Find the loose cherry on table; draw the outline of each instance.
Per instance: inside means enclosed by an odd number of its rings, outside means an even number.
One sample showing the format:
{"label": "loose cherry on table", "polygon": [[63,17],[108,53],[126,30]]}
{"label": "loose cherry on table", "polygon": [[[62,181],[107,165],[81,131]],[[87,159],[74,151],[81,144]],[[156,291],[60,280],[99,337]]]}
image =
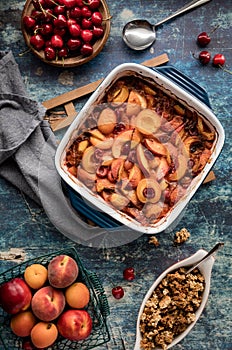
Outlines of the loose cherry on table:
{"label": "loose cherry on table", "polygon": [[115,299],[119,299],[123,298],[124,294],[124,289],[120,286],[116,286],[112,288],[112,294]]}
{"label": "loose cherry on table", "polygon": [[134,280],[135,276],[135,272],[133,267],[129,267],[125,269],[124,268],[123,275],[124,279],[130,281]]}
{"label": "loose cherry on table", "polygon": [[199,54],[199,60],[201,64],[205,65],[209,63],[211,58],[211,54],[207,51],[201,51]]}
{"label": "loose cherry on table", "polygon": [[199,34],[197,38],[197,42],[200,47],[204,47],[208,45],[210,43],[211,39],[207,33],[205,32],[203,32]]}
{"label": "loose cherry on table", "polygon": [[224,55],[222,54],[215,54],[213,58],[213,65],[218,66],[223,66],[225,64],[226,60]]}

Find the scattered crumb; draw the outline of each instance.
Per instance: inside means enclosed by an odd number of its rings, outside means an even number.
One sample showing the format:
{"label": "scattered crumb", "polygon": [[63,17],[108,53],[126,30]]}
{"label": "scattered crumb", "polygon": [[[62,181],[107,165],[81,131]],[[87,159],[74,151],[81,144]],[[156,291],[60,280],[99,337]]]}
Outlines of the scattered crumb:
{"label": "scattered crumb", "polygon": [[190,235],[190,233],[186,228],[182,228],[181,230],[175,233],[174,239],[174,243],[177,244],[181,244],[185,242],[189,239]]}
{"label": "scattered crumb", "polygon": [[153,236],[151,238],[150,236],[149,243],[150,244],[152,244],[156,247],[158,247],[160,244],[157,238],[158,237]]}

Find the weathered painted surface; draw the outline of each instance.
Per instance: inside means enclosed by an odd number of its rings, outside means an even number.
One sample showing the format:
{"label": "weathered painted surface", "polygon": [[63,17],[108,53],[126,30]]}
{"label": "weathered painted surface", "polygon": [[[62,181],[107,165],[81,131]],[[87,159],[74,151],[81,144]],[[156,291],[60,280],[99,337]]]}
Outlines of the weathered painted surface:
{"label": "weathered painted surface", "polygon": [[[215,0],[159,28],[157,34],[157,40],[154,46],[142,52],[133,52],[124,45],[121,38],[121,31],[127,20],[143,17],[155,23],[186,3],[184,0],[175,1],[149,0],[108,1],[112,17],[112,27],[110,37],[103,51],[91,62],[83,66],[70,69],[57,69],[44,64],[29,53],[18,57],[26,49],[20,29],[20,17],[24,2],[20,0],[16,1],[0,0],[0,50],[12,50],[19,67],[27,89],[32,98],[41,102],[77,87],[103,77],[118,64],[125,62],[140,62],[165,52],[169,55],[170,63],[181,70],[207,90],[213,110],[225,128],[226,140],[223,150],[213,169],[216,175],[216,180],[201,187],[189,204],[181,220],[173,230],[157,235],[160,242],[159,248],[149,243],[149,237],[145,235],[124,246],[105,249],[97,249],[75,244],[81,259],[88,269],[96,271],[103,283],[109,301],[111,313],[109,323],[112,340],[98,349],[122,350],[121,336],[127,350],[132,350],[135,339],[135,328],[138,310],[143,297],[155,278],[167,267],[178,260],[188,256],[200,248],[209,249],[218,241],[225,241],[224,249],[219,252],[213,269],[211,291],[207,306],[200,320],[185,340],[178,344],[174,349],[199,350],[232,350],[231,332],[232,326],[232,312],[231,299],[232,289],[231,274],[232,258],[231,229],[232,223],[231,212],[232,208],[231,191],[231,158],[232,140],[231,127],[232,105],[231,99],[232,83],[232,75],[210,65],[202,66],[191,55],[200,51],[196,44],[196,36],[202,31],[209,32],[219,24],[219,28],[212,34],[212,39],[207,49],[213,54],[222,52],[227,60],[226,67],[232,71],[232,43],[231,39],[232,7],[231,1]],[[26,259],[64,247],[71,242],[53,227],[43,210],[0,177],[0,272]],[[192,235],[186,243],[178,247],[173,245],[174,232],[185,226]],[[136,271],[136,279],[132,282],[125,282],[122,277],[122,270],[128,266],[133,266]],[[125,288],[125,297],[117,302],[111,295],[112,284],[121,285]],[[83,104],[85,99],[80,99],[77,104],[77,111]]]}

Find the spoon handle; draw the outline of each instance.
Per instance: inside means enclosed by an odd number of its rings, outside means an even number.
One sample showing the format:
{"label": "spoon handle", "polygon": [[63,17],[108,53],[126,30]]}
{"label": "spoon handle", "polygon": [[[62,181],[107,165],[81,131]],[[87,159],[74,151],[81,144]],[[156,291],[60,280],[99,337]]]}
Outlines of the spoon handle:
{"label": "spoon handle", "polygon": [[225,244],[223,242],[219,242],[199,261],[189,269],[187,270],[185,274],[187,274],[194,270],[197,267],[204,261],[207,259],[212,255],[220,248]]}
{"label": "spoon handle", "polygon": [[210,1],[212,0],[194,0],[184,6],[180,9],[175,12],[171,15],[162,20],[155,25],[156,28],[158,26],[173,18],[177,17],[177,16],[186,12],[197,7]]}

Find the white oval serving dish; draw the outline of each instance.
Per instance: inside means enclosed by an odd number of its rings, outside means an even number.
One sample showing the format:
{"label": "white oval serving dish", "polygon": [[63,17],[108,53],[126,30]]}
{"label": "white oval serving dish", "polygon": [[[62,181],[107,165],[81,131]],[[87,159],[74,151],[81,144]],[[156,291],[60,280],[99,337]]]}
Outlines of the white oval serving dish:
{"label": "white oval serving dish", "polygon": [[[90,207],[94,207],[101,212],[105,213],[113,219],[120,223],[120,225],[125,225],[131,229],[144,233],[151,234],[162,232],[174,223],[183,211],[186,206],[201,184],[217,159],[220,153],[224,143],[224,131],[221,124],[208,105],[176,83],[156,70],[145,67],[139,64],[130,63],[126,63],[118,66],[112,70],[91,96],[68,129],[58,146],[55,158],[55,165],[58,172],[64,182],[81,197],[86,204],[91,203]],[[61,166],[65,153],[66,148],[70,141],[74,132],[84,121],[92,105],[97,104],[100,99],[104,96],[106,90],[118,79],[127,75],[131,75],[135,74],[139,77],[152,80],[158,86],[170,95],[174,96],[185,103],[189,108],[197,111],[201,116],[216,132],[216,139],[213,145],[212,154],[209,160],[200,174],[194,178],[186,193],[174,206],[165,217],[158,221],[157,223],[145,226],[131,217],[109,206],[100,196],[93,192],[85,186],[77,179],[73,180],[70,175]]]}
{"label": "white oval serving dish", "polygon": [[[149,299],[153,292],[159,284],[167,274],[181,267],[190,267],[195,264],[203,258],[207,253],[207,251],[200,249],[194,254],[188,258],[178,262],[171,266],[162,273],[153,284],[148,291],[145,296],[141,305],[138,316],[137,320],[136,335],[136,341],[135,345],[134,350],[142,350],[140,346],[141,337],[140,328],[140,318],[143,311],[146,303],[148,299]],[[167,346],[167,349],[169,349],[181,341],[189,333],[196,323],[200,317],[206,305],[209,295],[210,291],[211,275],[213,265],[215,261],[214,257],[212,256],[200,264],[198,268],[205,280],[205,288],[204,290],[201,304],[195,314],[196,316],[195,321],[191,323],[185,331],[176,337],[174,339],[172,343]],[[162,347],[157,347],[153,350],[160,350]]]}

